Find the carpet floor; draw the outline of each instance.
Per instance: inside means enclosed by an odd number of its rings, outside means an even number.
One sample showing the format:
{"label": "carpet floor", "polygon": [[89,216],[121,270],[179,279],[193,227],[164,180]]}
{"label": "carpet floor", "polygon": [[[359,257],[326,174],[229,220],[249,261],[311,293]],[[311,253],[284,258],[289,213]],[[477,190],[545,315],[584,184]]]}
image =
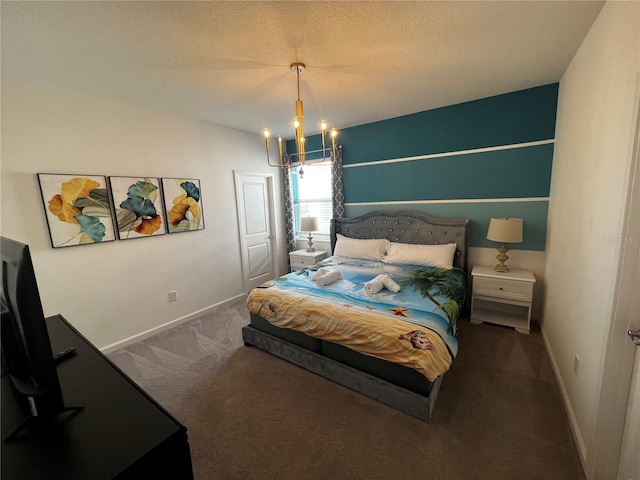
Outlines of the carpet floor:
{"label": "carpet floor", "polygon": [[471,325],[466,317],[459,322],[459,353],[443,383],[429,425],[260,350],[242,345],[241,328],[250,319],[243,301],[111,353],[108,357],[188,428],[195,479],[205,479],[561,479],[585,479],[560,394],[538,329],[525,336],[510,329],[492,325]]}

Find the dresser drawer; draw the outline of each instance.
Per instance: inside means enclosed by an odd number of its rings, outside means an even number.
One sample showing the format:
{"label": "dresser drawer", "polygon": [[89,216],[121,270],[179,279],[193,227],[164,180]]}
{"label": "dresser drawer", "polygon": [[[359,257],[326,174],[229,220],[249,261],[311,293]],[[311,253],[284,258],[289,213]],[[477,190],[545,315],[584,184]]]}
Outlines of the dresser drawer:
{"label": "dresser drawer", "polygon": [[474,278],[473,287],[473,293],[476,295],[509,299],[527,302],[532,301],[533,285],[531,282],[523,282],[502,280],[487,278]]}

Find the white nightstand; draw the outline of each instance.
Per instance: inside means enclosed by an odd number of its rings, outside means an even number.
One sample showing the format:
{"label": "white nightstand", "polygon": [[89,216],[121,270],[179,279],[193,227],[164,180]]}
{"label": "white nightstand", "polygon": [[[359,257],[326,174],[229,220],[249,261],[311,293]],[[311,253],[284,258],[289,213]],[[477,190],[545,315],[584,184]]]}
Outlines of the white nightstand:
{"label": "white nightstand", "polygon": [[311,266],[320,261],[328,257],[328,251],[321,251],[317,250],[312,252],[308,252],[304,249],[302,249],[289,253],[290,259],[291,271],[293,271]]}
{"label": "white nightstand", "polygon": [[470,317],[471,323],[476,324],[487,322],[515,328],[518,332],[528,334],[530,330],[530,322],[533,291],[533,286],[536,280],[532,272],[523,270],[512,270],[504,273],[496,272],[493,267],[474,266],[472,271],[473,285],[473,291]]}

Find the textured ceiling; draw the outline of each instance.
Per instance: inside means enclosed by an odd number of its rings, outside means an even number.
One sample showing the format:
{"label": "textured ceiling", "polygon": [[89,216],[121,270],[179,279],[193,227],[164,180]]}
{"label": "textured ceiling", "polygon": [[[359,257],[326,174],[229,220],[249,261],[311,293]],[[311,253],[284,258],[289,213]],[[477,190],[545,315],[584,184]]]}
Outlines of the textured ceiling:
{"label": "textured ceiling", "polygon": [[290,62],[303,61],[308,66],[301,78],[307,133],[314,133],[321,116],[338,128],[351,126],[558,81],[600,11],[603,2],[589,1],[303,2],[220,1],[188,2],[2,2],[2,76],[23,78],[257,133],[267,126],[289,138],[296,94],[296,75],[288,71]]}

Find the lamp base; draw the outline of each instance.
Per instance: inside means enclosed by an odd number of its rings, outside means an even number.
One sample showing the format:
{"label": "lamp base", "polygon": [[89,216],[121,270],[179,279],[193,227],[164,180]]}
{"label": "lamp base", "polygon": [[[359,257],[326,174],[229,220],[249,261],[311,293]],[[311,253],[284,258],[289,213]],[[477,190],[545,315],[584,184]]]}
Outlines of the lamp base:
{"label": "lamp base", "polygon": [[309,231],[308,238],[308,242],[307,242],[309,246],[306,250],[308,252],[313,252],[317,250],[313,247],[312,235]]}
{"label": "lamp base", "polygon": [[510,258],[505,254],[510,250],[504,243],[497,249],[499,253],[496,257],[499,263],[495,266],[494,271],[504,273],[509,272],[509,269],[505,262]]}

